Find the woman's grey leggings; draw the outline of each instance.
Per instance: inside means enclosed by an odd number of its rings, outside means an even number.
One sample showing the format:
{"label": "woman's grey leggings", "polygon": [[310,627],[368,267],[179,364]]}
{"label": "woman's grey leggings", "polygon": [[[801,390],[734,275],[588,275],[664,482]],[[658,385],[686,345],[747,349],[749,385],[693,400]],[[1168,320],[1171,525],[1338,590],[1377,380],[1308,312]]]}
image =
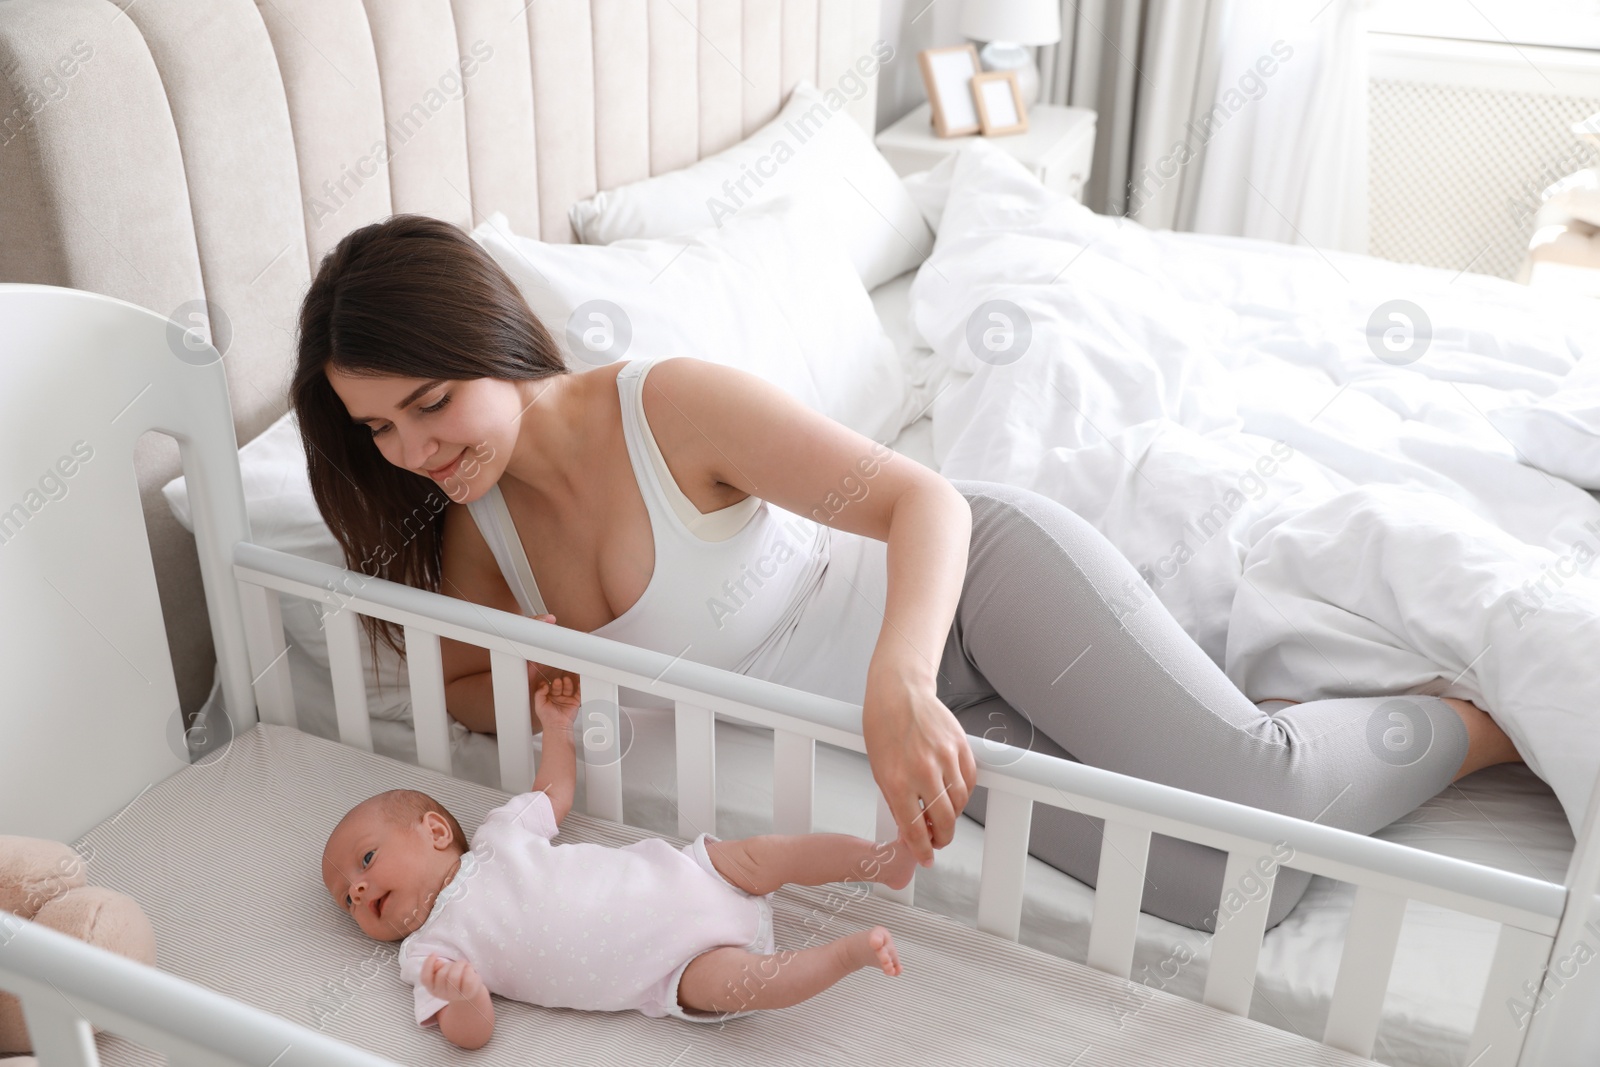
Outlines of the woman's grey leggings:
{"label": "woman's grey leggings", "polygon": [[[984,481],[954,481],[972,508],[972,530],[966,579],[940,664],[938,694],[969,734],[1337,827],[1369,834],[1414,809],[1449,784],[1468,752],[1466,728],[1452,708],[1437,697],[1406,695],[1308,701],[1270,714],[1247,699],[1169,614],[1127,560],[1093,527],[1059,502],[1025,489]],[[1155,834],[1147,868],[1142,910],[1194,928],[1212,930],[1223,891],[1224,852]],[[1057,806],[1034,806],[1030,853],[1083,882],[1096,883],[1102,821]],[[1277,872],[1268,925],[1279,922],[1302,896],[1311,875],[1285,867]],[[983,822],[987,790],[977,789],[964,812]]]}

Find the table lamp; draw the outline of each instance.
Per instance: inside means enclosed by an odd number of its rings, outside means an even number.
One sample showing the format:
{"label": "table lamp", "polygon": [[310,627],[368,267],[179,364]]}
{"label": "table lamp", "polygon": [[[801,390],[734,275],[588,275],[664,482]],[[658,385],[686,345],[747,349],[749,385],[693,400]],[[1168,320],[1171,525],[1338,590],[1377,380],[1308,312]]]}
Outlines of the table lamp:
{"label": "table lamp", "polygon": [[1023,106],[1029,107],[1038,99],[1039,73],[1027,46],[1056,43],[1060,38],[1060,0],[962,0],[959,30],[967,38],[986,42],[979,55],[984,70],[1015,70]]}

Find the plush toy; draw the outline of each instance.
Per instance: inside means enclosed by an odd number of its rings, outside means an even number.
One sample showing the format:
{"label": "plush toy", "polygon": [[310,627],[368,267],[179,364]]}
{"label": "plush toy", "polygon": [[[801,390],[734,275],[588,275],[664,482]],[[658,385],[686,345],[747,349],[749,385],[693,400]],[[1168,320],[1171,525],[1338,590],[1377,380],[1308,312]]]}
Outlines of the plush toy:
{"label": "plush toy", "polygon": [[[147,917],[134,899],[114,890],[86,885],[84,862],[72,848],[58,842],[0,835],[0,911],[10,912],[86,942],[149,965],[155,964],[155,934]],[[0,1056],[33,1051],[18,999],[0,991]],[[33,1058],[0,1059],[0,1067],[37,1067]]]}

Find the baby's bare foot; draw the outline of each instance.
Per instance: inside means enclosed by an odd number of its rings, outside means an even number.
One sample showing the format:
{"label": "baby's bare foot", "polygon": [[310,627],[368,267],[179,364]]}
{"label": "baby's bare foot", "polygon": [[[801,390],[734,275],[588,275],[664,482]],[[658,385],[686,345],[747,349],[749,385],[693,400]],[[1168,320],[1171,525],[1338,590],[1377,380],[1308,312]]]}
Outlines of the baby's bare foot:
{"label": "baby's bare foot", "polygon": [[903,834],[894,841],[877,843],[873,846],[872,860],[876,865],[876,870],[871,880],[893,889],[901,889],[910,883],[917,866],[916,859]]}
{"label": "baby's bare foot", "polygon": [[851,963],[858,968],[877,966],[888,976],[898,976],[902,969],[891,934],[885,927],[879,926],[843,938]]}

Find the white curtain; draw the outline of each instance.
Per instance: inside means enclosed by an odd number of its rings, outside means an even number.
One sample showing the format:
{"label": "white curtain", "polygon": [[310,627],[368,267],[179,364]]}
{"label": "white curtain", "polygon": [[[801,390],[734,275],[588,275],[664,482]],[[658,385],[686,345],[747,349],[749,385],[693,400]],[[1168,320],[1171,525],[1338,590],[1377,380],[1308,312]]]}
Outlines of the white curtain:
{"label": "white curtain", "polygon": [[1364,252],[1367,244],[1367,80],[1365,42],[1365,0],[1062,0],[1062,43],[1040,50],[1041,99],[1097,111],[1096,165],[1084,199],[1097,212],[1131,215],[1144,225],[1266,238]]}
{"label": "white curtain", "polygon": [[1097,137],[1094,164],[1084,201],[1097,212],[1133,215],[1149,225],[1170,228],[1178,223],[1178,207],[1184,175],[1176,172],[1130,197],[1130,182],[1167,151],[1188,120],[1197,90],[1210,76],[1206,58],[1215,45],[1216,26],[1226,0],[1062,0],[1062,41],[1039,50],[1042,101],[1091,109],[1097,113]]}
{"label": "white curtain", "polygon": [[[1366,0],[1230,0],[1221,37],[1221,64],[1213,97],[1217,108],[1232,103],[1199,157],[1195,199],[1187,227],[1200,232],[1240,235],[1356,252],[1368,249],[1368,74],[1366,44]],[[1249,78],[1271,68],[1272,76]]]}

